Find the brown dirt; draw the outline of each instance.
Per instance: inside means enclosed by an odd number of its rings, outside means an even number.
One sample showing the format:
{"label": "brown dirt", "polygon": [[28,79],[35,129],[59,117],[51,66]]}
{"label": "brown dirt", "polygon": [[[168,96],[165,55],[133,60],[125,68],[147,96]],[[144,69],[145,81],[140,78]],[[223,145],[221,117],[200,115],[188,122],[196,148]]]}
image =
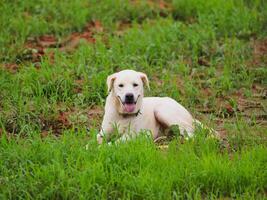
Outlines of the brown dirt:
{"label": "brown dirt", "polygon": [[257,66],[265,64],[266,66],[267,62],[267,38],[260,40],[253,40],[251,45],[253,50],[253,55],[252,53],[253,58],[252,59],[251,66]]}
{"label": "brown dirt", "polygon": [[126,30],[132,27],[132,23],[129,21],[121,20],[123,21],[120,21],[116,23],[116,29],[115,34],[119,36],[122,36]]}
{"label": "brown dirt", "polygon": [[51,119],[41,119],[43,125],[41,135],[42,137],[47,136],[49,132],[52,132],[55,136],[61,135],[63,130],[71,127],[71,125],[68,118],[70,113],[68,112],[59,111],[58,115],[55,118]]}
{"label": "brown dirt", "polygon": [[54,36],[52,35],[44,35],[37,37],[29,37],[25,43],[24,48],[25,46],[25,49],[22,54],[18,56],[19,59],[23,61],[24,60],[28,60],[34,63],[39,62],[43,56],[48,56],[49,60],[53,63],[54,59],[54,54],[53,49],[58,49],[63,52],[70,52],[74,50],[80,45],[81,41],[82,40],[88,43],[89,44],[94,44],[95,40],[94,36],[96,33],[103,32],[104,29],[100,21],[95,20],[95,21],[90,22],[84,27],[83,31],[79,32],[74,32],[72,33],[68,36],[60,40]]}
{"label": "brown dirt", "polygon": [[172,6],[169,2],[162,0],[148,0],[147,3],[151,8],[155,8],[163,11],[166,10],[170,11],[171,9],[172,11]]}
{"label": "brown dirt", "polygon": [[75,80],[75,86],[74,91],[77,95],[77,93],[82,93],[82,88],[84,81],[83,79],[79,79]]}
{"label": "brown dirt", "polygon": [[[64,130],[69,129],[78,125],[80,126],[80,125],[84,124],[84,126],[91,127],[97,125],[99,128],[103,114],[103,108],[99,106],[93,106],[85,110],[78,110],[74,108],[68,109],[66,110],[68,111],[59,111],[58,115],[55,118],[51,119],[41,119],[43,125],[41,133],[41,137],[45,137],[49,135],[49,133],[50,133],[57,136],[61,135]],[[86,121],[80,122],[79,121],[79,116],[80,116],[83,115],[87,117]],[[74,117],[75,121],[70,120]]]}
{"label": "brown dirt", "polygon": [[101,121],[104,114],[104,111],[102,107],[100,106],[94,106],[90,108],[87,113],[89,123],[89,127],[91,124],[92,126],[94,122],[97,122],[97,125],[100,126]]}
{"label": "brown dirt", "polygon": [[[205,122],[205,115],[213,114],[217,118],[215,121],[217,125],[215,128],[219,133],[221,138],[225,138],[228,134],[224,127],[224,123],[234,123],[236,115],[242,117],[250,126],[259,125],[263,126],[267,128],[267,109],[266,111],[267,103],[267,89],[262,86],[263,85],[257,84],[253,84],[251,89],[252,95],[251,97],[246,97],[243,89],[242,88],[234,92],[228,96],[221,96],[215,97],[215,105],[211,106],[212,107],[200,105],[197,109],[198,112],[202,113],[202,117]],[[207,97],[212,95],[211,89],[206,88],[201,90],[202,94]],[[234,101],[236,106],[234,106],[229,102]]]}
{"label": "brown dirt", "polygon": [[210,66],[210,62],[206,59],[208,58],[203,57],[199,57],[198,60],[198,64],[202,66]]}
{"label": "brown dirt", "polygon": [[2,65],[3,69],[4,69],[10,72],[11,73],[16,73],[19,69],[19,65],[15,63],[6,63]]}

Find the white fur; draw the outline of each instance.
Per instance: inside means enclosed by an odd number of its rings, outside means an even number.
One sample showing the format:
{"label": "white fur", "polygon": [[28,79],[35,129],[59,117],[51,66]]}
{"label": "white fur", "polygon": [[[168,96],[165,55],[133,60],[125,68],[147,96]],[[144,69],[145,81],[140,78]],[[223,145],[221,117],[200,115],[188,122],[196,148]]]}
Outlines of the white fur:
{"label": "white fur", "polygon": [[[123,70],[123,71],[110,75],[107,79],[107,83],[109,91],[109,94],[106,100],[104,117],[100,133],[97,136],[98,143],[102,143],[103,139],[103,135],[109,137],[112,132],[114,132],[114,128],[117,127],[122,136],[120,140],[126,140],[127,138],[136,136],[140,131],[145,130],[151,131],[154,138],[159,137],[159,132],[161,127],[167,128],[173,125],[179,125],[180,133],[184,134],[185,132],[190,136],[192,136],[194,131],[194,123],[195,121],[189,112],[181,105],[173,99],[168,97],[144,97],[144,85],[149,86],[148,80],[146,74],[130,70]],[[130,113],[125,110],[123,102],[125,101],[125,95],[129,93],[134,94],[134,100],[136,101],[136,105],[134,111]],[[140,111],[137,116],[134,114]]]}

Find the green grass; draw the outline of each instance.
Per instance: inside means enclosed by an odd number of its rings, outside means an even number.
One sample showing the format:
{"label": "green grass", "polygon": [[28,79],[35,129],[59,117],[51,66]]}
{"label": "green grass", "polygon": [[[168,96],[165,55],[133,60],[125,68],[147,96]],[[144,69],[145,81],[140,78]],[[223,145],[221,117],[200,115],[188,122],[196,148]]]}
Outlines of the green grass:
{"label": "green grass", "polygon": [[231,197],[232,198],[262,198],[266,185],[266,149],[263,145],[254,146],[249,149],[243,149],[239,152],[234,152],[229,156],[226,150],[219,151],[220,147],[217,141],[203,137],[199,131],[196,139],[187,141],[182,144],[177,140],[173,141],[167,151],[162,152],[152,143],[141,137],[135,141],[115,146],[98,146],[95,141],[89,141],[85,134],[76,134],[72,132],[66,132],[59,140],[50,137],[43,140],[39,138],[21,139],[9,141],[5,138],[1,138],[1,198],[15,198],[66,199],[107,199],[127,198],[136,199],[178,199]]}
{"label": "green grass", "polygon": [[[263,0],[207,0],[181,0],[165,1],[164,7],[157,1],[66,1],[3,1],[0,5],[0,105],[0,199],[7,199],[157,199],[215,199],[219,198],[260,199],[266,198],[267,173],[266,100],[267,76],[267,3]],[[101,122],[106,94],[106,77],[113,72],[128,68],[146,72],[150,80],[151,91],[146,91],[146,96],[169,96],[180,102],[191,111],[194,116],[210,126],[224,132],[224,141],[205,138],[203,130],[199,130],[195,139],[183,142],[179,139],[172,141],[167,151],[159,150],[153,143],[142,137],[134,141],[116,146],[97,146],[95,136]],[[44,35],[53,35],[61,42],[73,32],[82,32],[87,23],[100,21],[104,29],[93,34],[96,41],[93,45],[81,40],[79,47],[65,53],[56,48],[49,48],[48,51],[53,53],[54,59],[47,54],[37,61],[27,58],[30,54],[25,45],[28,39]],[[18,66],[18,70],[10,72],[10,64]]]}

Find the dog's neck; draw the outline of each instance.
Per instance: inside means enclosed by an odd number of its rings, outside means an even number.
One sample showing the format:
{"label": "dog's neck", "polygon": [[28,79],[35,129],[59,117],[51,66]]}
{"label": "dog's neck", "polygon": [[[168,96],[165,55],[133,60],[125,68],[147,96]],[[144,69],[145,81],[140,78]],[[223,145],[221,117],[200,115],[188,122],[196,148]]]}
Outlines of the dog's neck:
{"label": "dog's neck", "polygon": [[136,113],[120,113],[118,114],[124,118],[137,117],[137,116],[143,114],[140,112],[140,108]]}

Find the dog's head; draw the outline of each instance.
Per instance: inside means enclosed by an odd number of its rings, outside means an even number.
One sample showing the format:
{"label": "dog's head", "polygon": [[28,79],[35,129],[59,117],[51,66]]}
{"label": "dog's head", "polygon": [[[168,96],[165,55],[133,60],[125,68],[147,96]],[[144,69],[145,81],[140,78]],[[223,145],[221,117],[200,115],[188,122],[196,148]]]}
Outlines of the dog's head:
{"label": "dog's head", "polygon": [[117,73],[108,76],[107,80],[108,90],[115,99],[116,105],[115,105],[119,113],[124,114],[126,114],[137,113],[140,109],[142,103],[142,99],[144,95],[144,85],[146,85],[149,89],[149,82],[147,77],[145,73],[138,72],[131,70],[124,70]]}

